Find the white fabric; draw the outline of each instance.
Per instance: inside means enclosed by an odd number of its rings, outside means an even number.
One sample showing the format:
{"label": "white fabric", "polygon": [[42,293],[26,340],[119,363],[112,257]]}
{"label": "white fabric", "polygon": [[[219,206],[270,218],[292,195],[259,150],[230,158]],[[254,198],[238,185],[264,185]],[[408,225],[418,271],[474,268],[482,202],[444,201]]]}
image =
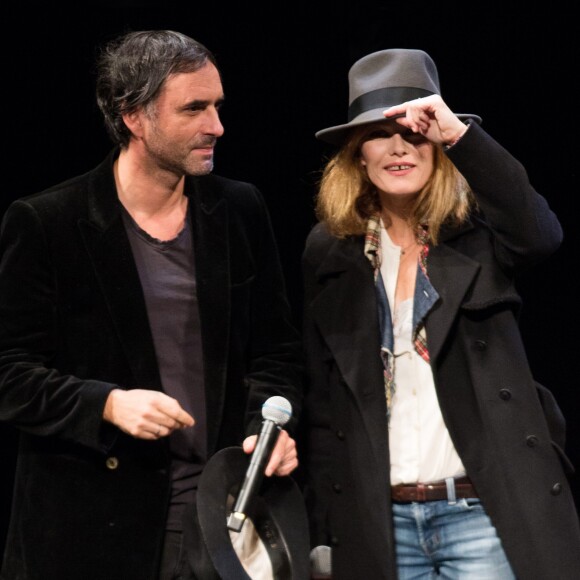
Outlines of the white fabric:
{"label": "white fabric", "polygon": [[240,532],[229,530],[230,538],[235,551],[243,567],[252,580],[274,580],[274,576],[272,564],[267,551],[262,541],[259,536],[251,519],[247,517]]}
{"label": "white fabric", "polygon": [[403,483],[425,483],[443,480],[448,477],[465,475],[465,469],[455,449],[441,415],[430,365],[415,350],[412,339],[413,297],[405,300],[395,307],[395,292],[401,253],[401,248],[393,244],[385,228],[381,228],[381,242],[382,258],[381,271],[389,302],[393,324],[395,362],[394,367],[395,391],[389,424],[389,444],[391,464],[390,472],[392,485]]}

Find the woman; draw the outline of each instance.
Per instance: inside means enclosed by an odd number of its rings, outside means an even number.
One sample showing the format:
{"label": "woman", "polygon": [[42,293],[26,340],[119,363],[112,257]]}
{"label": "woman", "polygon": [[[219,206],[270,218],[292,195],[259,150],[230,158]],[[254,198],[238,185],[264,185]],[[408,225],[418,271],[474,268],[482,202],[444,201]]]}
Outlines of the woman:
{"label": "woman", "polygon": [[323,170],[316,208],[319,221],[308,237],[303,258],[305,289],[304,339],[311,377],[307,401],[306,494],[311,520],[313,546],[332,545],[332,576],[335,580],[361,578],[553,579],[577,579],[580,568],[580,527],[566,473],[572,468],[563,454],[565,423],[551,393],[532,378],[516,321],[520,300],[514,285],[515,275],[553,253],[562,241],[561,226],[545,200],[530,186],[524,167],[484,131],[478,116],[453,113],[441,98],[436,65],[424,51],[393,48],[370,54],[355,63],[349,73],[349,122],[317,132],[317,137],[339,147]]}

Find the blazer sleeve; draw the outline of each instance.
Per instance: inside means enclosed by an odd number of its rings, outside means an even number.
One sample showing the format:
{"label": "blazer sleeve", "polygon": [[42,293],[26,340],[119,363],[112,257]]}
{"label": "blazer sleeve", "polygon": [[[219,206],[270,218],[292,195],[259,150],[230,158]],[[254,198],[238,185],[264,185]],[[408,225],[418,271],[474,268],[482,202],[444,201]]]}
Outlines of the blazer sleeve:
{"label": "blazer sleeve", "polygon": [[0,231],[0,419],[22,430],[38,435],[55,435],[101,450],[102,414],[107,396],[116,385],[61,374],[51,366],[57,344],[63,338],[59,336],[57,297],[58,292],[45,233],[41,218],[33,206],[25,201],[16,201],[5,212]]}

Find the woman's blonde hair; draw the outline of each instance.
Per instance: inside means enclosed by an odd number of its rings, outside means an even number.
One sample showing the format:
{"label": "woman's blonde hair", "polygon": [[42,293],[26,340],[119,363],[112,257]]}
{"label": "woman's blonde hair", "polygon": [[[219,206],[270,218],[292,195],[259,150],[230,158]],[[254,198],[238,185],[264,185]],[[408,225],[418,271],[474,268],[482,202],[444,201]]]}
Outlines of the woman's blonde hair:
{"label": "woman's blonde hair", "polygon": [[[325,222],[333,235],[339,238],[355,235],[365,235],[368,219],[381,211],[379,194],[360,161],[361,147],[368,133],[368,127],[363,127],[354,131],[338,152],[327,162],[322,171],[316,198],[315,212],[318,219]],[[428,181],[417,196],[410,212],[409,221],[413,228],[422,225],[427,227],[430,243],[437,244],[441,226],[445,223],[461,223],[467,218],[475,203],[470,187],[465,179],[444,153],[441,145],[433,145],[434,169]]]}

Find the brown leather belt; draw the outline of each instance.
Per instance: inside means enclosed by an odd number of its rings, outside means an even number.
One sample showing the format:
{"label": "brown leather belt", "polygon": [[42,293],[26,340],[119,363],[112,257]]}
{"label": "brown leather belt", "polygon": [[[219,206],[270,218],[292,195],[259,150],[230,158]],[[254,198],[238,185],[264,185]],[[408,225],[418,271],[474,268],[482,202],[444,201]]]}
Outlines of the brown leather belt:
{"label": "brown leather belt", "polygon": [[[445,500],[449,500],[447,486],[445,481],[432,483],[402,484],[391,487],[391,496],[393,501],[398,502],[419,502]],[[456,498],[477,498],[478,495],[469,477],[462,477],[454,479]]]}

